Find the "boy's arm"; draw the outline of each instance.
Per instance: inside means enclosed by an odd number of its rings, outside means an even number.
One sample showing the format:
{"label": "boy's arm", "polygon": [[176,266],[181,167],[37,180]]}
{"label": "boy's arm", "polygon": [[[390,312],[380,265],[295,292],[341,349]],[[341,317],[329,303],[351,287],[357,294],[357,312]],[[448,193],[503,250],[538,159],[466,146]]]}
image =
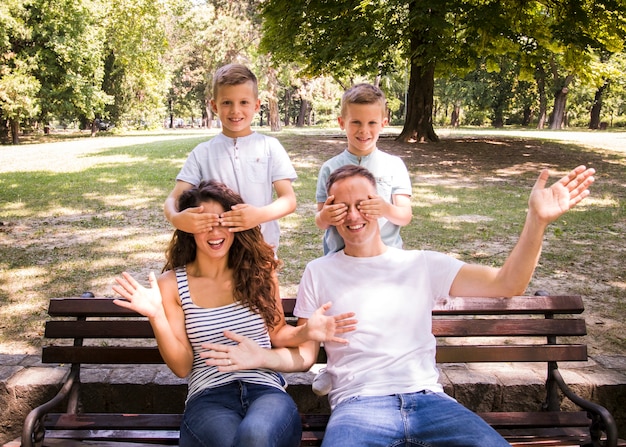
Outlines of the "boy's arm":
{"label": "boy's arm", "polygon": [[325,202],[318,202],[317,207],[317,212],[315,216],[315,222],[317,227],[322,230],[326,230],[331,226],[336,226],[341,224],[347,215],[347,206],[344,204],[333,204],[334,196],[330,195]]}
{"label": "boy's arm", "polygon": [[231,231],[243,231],[254,227],[266,222],[276,220],[293,212],[296,207],[296,196],[290,179],[281,179],[273,183],[277,198],[271,203],[262,207],[258,207],[248,204],[240,204],[233,206],[231,210],[222,214],[220,221],[222,226],[231,227]]}
{"label": "boy's arm", "polygon": [[125,299],[115,299],[114,304],[133,310],[147,317],[153,329],[159,350],[169,368],[179,377],[186,377],[192,369],[193,359],[193,351],[186,333],[184,313],[178,299],[178,290],[176,280],[173,271],[167,271],[157,280],[151,271],[149,275],[150,288],[143,287],[130,275],[124,272],[121,277],[116,278],[117,285],[113,285],[113,290]]}
{"label": "boy's arm", "polygon": [[220,225],[216,215],[207,213],[203,213],[203,207],[196,207],[188,208],[181,212],[179,212],[177,204],[180,196],[183,192],[195,187],[191,184],[180,180],[177,180],[174,188],[164,202],[164,213],[168,221],[176,228],[191,234],[209,231],[212,226]]}
{"label": "boy's arm", "polygon": [[409,224],[412,218],[412,213],[411,200],[410,196],[403,194],[394,194],[392,197],[392,203],[387,202],[381,197],[377,195],[370,195],[368,200],[362,201],[359,205],[359,210],[367,216],[373,219],[384,217],[393,224],[400,226],[404,226]]}

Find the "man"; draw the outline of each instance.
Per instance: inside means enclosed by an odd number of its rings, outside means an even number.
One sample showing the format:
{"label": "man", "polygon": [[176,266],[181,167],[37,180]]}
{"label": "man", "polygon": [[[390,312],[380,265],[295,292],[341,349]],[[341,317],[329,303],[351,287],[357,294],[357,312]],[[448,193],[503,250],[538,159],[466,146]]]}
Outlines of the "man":
{"label": "man", "polygon": [[326,342],[325,347],[328,357],[327,372],[331,382],[330,400],[332,413],[322,446],[388,446],[392,445],[467,446],[507,446],[507,442],[480,418],[446,395],[439,383],[435,357],[436,342],[431,330],[431,310],[436,299],[448,296],[512,296],[524,293],[538,261],[546,226],[588,196],[595,170],[579,166],[547,189],[548,170],[542,171],[531,193],[526,221],[519,240],[501,268],[468,264],[444,254],[428,251],[400,249],[386,246],[382,241],[377,220],[360,210],[360,204],[376,193],[376,182],[371,173],[361,166],[348,165],[333,172],[327,182],[328,196],[334,196],[334,203],[346,205],[347,215],[336,227],[346,244],[343,250],[312,261],[307,266],[300,285],[295,313],[303,325],[324,302],[332,301],[331,314],[355,312],[358,323],[355,330],[346,334],[347,343]]}

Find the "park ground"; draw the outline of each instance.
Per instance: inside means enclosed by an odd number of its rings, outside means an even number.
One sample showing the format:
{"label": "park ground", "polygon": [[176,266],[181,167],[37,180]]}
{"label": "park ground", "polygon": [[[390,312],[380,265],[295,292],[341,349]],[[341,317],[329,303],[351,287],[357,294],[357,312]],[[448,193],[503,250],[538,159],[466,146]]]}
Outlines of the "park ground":
{"label": "park ground", "polygon": [[[395,141],[393,128],[378,142],[381,149],[403,157],[413,180],[413,222],[402,230],[406,248],[436,249],[469,261],[499,265],[515,242],[524,219],[524,205],[539,170],[549,168],[553,181],[579,163],[594,167],[598,172],[591,196],[584,204],[552,225],[546,236],[542,258],[528,292],[543,289],[555,294],[581,294],[585,301],[591,353],[622,354],[626,351],[626,285],[624,232],[626,225],[626,133],[620,132],[438,129],[440,143],[406,144]],[[51,142],[28,142],[19,146],[0,146],[0,333],[0,353],[36,353],[39,347],[49,297],[75,295],[87,290],[99,295],[112,296],[113,277],[124,269],[144,279],[149,271],[160,271],[165,247],[172,230],[162,215],[161,204],[174,183],[174,177],[191,147],[215,133],[195,130],[86,138],[69,138]],[[275,134],[287,149],[300,176],[294,185],[299,200],[296,212],[281,221],[282,234],[279,255],[285,263],[280,277],[283,295],[293,296],[305,264],[321,254],[321,233],[313,226],[315,177],[322,162],[345,148],[345,138],[336,130],[304,131],[288,130]],[[152,176],[149,164],[143,172],[134,167],[151,157],[149,148],[175,141],[178,153],[162,162],[169,164],[167,174],[155,180],[147,192],[139,180],[125,179],[125,194],[101,193],[96,184],[119,182],[119,167],[133,166],[132,175]],[[38,211],[29,208],[30,199],[24,195],[17,199],[13,191],[32,181],[41,181],[40,195],[53,197],[62,206]],[[47,182],[57,185],[59,177],[70,183],[63,198]],[[100,202],[99,207],[86,205],[85,198]],[[89,179],[79,178],[97,174],[91,189]],[[71,207],[73,197],[80,206]]]}

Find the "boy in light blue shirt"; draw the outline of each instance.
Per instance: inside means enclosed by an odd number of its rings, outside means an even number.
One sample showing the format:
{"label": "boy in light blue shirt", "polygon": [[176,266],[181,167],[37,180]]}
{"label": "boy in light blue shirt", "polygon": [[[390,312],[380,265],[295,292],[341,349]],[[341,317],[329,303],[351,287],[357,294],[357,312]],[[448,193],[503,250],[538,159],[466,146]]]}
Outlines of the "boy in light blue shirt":
{"label": "boy in light blue shirt", "polygon": [[348,143],[347,149],[324,163],[319,172],[316,191],[317,211],[315,221],[318,228],[325,230],[323,245],[324,254],[334,253],[344,248],[344,242],[335,227],[345,219],[347,210],[345,204],[334,203],[334,197],[327,195],[326,181],[332,172],[344,165],[359,165],[365,167],[375,176],[377,185],[377,194],[360,203],[360,210],[367,215],[377,218],[384,244],[402,249],[403,244],[400,234],[400,228],[410,223],[412,216],[411,199],[412,187],[407,169],[401,158],[381,151],[376,146],[381,131],[388,122],[385,96],[379,88],[369,84],[357,84],[346,91],[342,97],[341,116],[337,118],[341,129],[345,130]]}

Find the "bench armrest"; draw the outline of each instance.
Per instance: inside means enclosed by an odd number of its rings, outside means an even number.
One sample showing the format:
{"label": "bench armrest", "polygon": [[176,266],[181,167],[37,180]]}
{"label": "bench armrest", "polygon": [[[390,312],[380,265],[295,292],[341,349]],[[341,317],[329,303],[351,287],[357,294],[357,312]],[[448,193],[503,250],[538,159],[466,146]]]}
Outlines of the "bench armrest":
{"label": "bench armrest", "polygon": [[25,420],[22,432],[21,447],[34,447],[40,444],[44,437],[43,426],[43,418],[58,405],[62,403],[70,393],[79,376],[79,369],[73,367],[68,374],[61,388],[53,398],[30,411]]}
{"label": "bench armrest", "polygon": [[[607,447],[617,447],[618,438],[617,427],[614,418],[606,408],[602,406],[584,399],[573,392],[565,382],[559,370],[555,368],[552,371],[552,376],[559,388],[568,399],[586,411],[592,420],[590,431],[594,442],[594,447],[603,445]],[[600,444],[600,436],[603,431],[606,435],[606,443]]]}

